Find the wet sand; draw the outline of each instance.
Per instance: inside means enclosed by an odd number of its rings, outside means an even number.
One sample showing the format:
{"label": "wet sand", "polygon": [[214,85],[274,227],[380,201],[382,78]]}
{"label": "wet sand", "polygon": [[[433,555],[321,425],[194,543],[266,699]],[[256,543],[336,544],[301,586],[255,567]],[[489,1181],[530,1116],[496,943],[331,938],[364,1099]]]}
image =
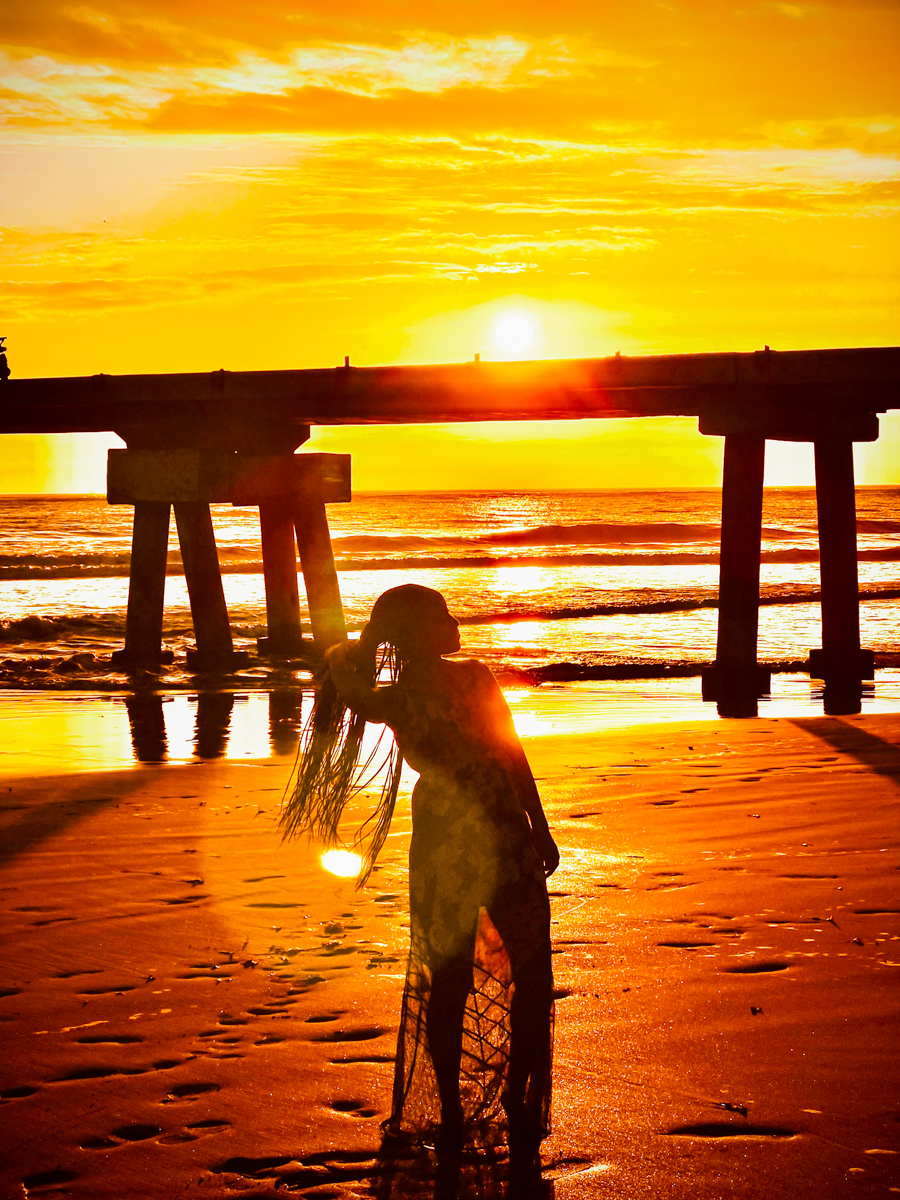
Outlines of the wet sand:
{"label": "wet sand", "polygon": [[[459,1181],[437,1180],[439,1195],[671,1198],[881,1197],[900,1192],[897,1001],[900,994],[900,715],[676,723],[525,740],[563,856],[552,882],[557,1000],[554,1133],[543,1145],[544,1182],[507,1183],[506,1163],[466,1163]],[[275,827],[286,761],[203,762],[93,773],[8,776],[2,783],[0,1026],[0,1196],[61,1195],[93,1200],[128,1197],[431,1196],[436,1189],[429,1156],[405,1165],[379,1158],[380,1123],[387,1115],[405,955],[405,806],[379,869],[363,891],[322,871],[315,847],[281,844]]]}

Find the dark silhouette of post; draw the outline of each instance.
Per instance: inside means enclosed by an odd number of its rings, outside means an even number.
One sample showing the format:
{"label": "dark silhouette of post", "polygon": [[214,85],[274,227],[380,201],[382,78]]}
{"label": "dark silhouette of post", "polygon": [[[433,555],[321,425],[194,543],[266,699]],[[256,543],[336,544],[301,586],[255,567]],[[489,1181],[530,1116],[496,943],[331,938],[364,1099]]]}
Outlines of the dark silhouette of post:
{"label": "dark silhouette of post", "polygon": [[112,661],[116,665],[152,668],[163,662],[171,662],[173,655],[161,649],[168,540],[170,519],[170,504],[161,502],[139,502],[134,504],[134,521],[124,650],[113,652]]}
{"label": "dark silhouette of post", "polygon": [[188,666],[203,671],[227,670],[233,665],[234,651],[209,505],[201,501],[178,501],[173,504],[196,640],[196,649],[188,652]]}
{"label": "dark silhouette of post", "polygon": [[346,628],[324,502],[313,498],[297,497],[294,502],[293,516],[299,554],[305,585],[315,648],[321,652],[338,642],[346,640]]}
{"label": "dark silhouette of post", "polygon": [[756,712],[756,699],[769,689],[769,674],[757,665],[758,621],[765,439],[758,436],[732,435],[725,436],[722,500],[718,627],[715,665],[703,675],[703,698],[716,700],[723,715],[745,715]]}
{"label": "dark silhouette of post", "polygon": [[201,692],[197,697],[194,739],[194,750],[197,757],[204,759],[214,759],[225,756],[228,744],[232,711],[234,704],[234,695],[229,692]]}
{"label": "dark silhouette of post", "polygon": [[162,696],[151,693],[138,693],[125,697],[125,704],[130,724],[133,749],[136,759],[141,762],[164,762],[167,757],[167,743]]}
{"label": "dark silhouette of post", "polygon": [[815,440],[816,491],[820,555],[822,648],[810,650],[809,669],[811,676],[823,679],[826,686],[826,711],[833,714],[859,712],[862,679],[872,678],[874,673],[874,655],[860,648],[858,573],[853,445],[851,439],[835,437]]}
{"label": "dark silhouette of post", "polygon": [[[231,495],[233,504],[259,506],[267,611],[267,638],[258,640],[261,654],[291,655],[311,648],[320,653],[335,643],[346,639],[346,629],[326,513],[326,503],[345,503],[351,500],[350,456],[345,454],[304,453],[272,456],[236,455]],[[312,645],[302,643],[297,574],[297,553],[299,553],[313,636]]]}
{"label": "dark silhouette of post", "polygon": [[303,650],[300,614],[293,512],[287,497],[282,496],[260,501],[259,508],[267,619],[267,639],[261,649],[270,654],[287,656],[299,653]]}
{"label": "dark silhouette of post", "polygon": [[282,756],[295,753],[300,738],[302,725],[302,688],[279,689],[275,688],[269,692],[269,735],[272,754]]}

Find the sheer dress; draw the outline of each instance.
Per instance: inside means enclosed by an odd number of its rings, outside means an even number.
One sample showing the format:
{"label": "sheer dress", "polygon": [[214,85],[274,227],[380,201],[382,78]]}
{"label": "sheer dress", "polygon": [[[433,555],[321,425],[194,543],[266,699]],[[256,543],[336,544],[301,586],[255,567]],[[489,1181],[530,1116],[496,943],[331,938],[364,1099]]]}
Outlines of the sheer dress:
{"label": "sheer dress", "polygon": [[[411,944],[403,998],[391,1117],[385,1127],[390,1134],[424,1134],[440,1122],[440,1105],[425,1032],[425,1019],[433,971],[451,960],[472,959],[472,984],[466,1005],[461,1066],[461,1100],[470,1135],[480,1126],[486,1140],[494,1128],[509,1061],[510,1006],[515,986],[531,970],[549,970],[549,903],[544,873],[517,782],[528,769],[504,697],[490,670],[478,661],[441,661],[439,671],[420,684],[405,678],[377,692],[377,716],[393,729],[404,758],[420,774],[412,798],[412,835],[409,866]],[[543,1133],[549,1130],[553,1006],[549,1007],[546,1061],[532,1071],[526,1095],[527,1108],[538,1117]]]}

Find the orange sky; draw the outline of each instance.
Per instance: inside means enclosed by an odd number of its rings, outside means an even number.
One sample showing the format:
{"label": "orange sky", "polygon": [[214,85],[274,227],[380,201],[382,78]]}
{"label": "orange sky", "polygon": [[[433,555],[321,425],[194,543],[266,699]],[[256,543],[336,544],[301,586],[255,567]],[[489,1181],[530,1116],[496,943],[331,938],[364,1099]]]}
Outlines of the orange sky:
{"label": "orange sky", "polygon": [[[224,0],[5,0],[0,78],[4,306],[1,325],[16,376],[323,366],[349,355],[359,364],[505,357],[495,323],[513,309],[529,320],[534,338],[525,353],[546,357],[897,344],[900,6],[895,0],[830,0],[820,3],[702,0],[488,2]],[[716,484],[722,445],[678,421],[583,423],[535,427],[320,431],[314,445],[353,450],[356,487],[571,487]],[[104,439],[0,439],[1,491],[103,490]],[[857,454],[860,481],[900,483],[900,414],[883,420],[883,439]],[[769,482],[811,482],[809,448],[774,445]]]}

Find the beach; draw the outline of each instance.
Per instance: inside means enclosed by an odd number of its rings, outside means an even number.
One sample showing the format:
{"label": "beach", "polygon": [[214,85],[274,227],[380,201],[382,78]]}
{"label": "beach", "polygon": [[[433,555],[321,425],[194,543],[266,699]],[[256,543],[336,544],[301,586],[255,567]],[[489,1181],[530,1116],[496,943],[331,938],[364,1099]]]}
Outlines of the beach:
{"label": "beach", "polygon": [[[523,737],[563,859],[551,881],[556,999],[553,1133],[542,1145],[542,1183],[509,1184],[504,1161],[464,1160],[454,1194],[697,1198],[876,1197],[900,1192],[900,1110],[897,1106],[897,973],[900,969],[897,812],[900,795],[900,714],[866,713],[860,716],[670,721]],[[409,831],[408,803],[402,801],[379,868],[362,890],[322,869],[319,847],[280,841],[276,819],[291,760],[284,754],[82,770],[64,760],[3,774],[2,906],[5,937],[0,994],[2,1141],[0,1195],[93,1198],[200,1196],[425,1196],[444,1194],[430,1155],[401,1159],[382,1150],[380,1122],[387,1117],[407,939],[405,858]]]}

